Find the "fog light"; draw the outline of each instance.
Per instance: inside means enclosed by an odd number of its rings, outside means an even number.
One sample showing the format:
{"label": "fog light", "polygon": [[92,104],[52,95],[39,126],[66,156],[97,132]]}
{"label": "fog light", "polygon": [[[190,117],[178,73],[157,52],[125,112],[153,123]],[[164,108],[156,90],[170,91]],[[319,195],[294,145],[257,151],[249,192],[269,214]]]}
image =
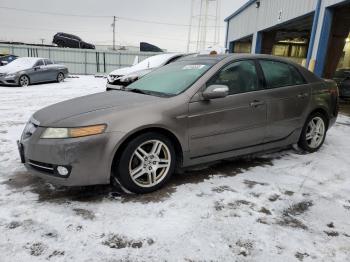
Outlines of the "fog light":
{"label": "fog light", "polygon": [[68,175],[69,171],[66,167],[62,166],[57,166],[57,171],[59,175],[64,176]]}

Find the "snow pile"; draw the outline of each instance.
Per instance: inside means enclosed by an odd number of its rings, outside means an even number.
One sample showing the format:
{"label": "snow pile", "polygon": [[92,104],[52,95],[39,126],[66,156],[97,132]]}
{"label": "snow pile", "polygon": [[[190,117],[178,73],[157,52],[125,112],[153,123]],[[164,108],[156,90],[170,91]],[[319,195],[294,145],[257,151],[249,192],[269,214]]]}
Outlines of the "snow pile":
{"label": "snow pile", "polygon": [[42,107],[62,100],[104,90],[105,80],[91,77],[81,77],[67,80],[61,84],[50,84],[31,86],[25,89],[0,87],[0,261],[181,261],[347,261],[350,256],[350,136],[350,117],[341,116],[329,132],[324,146],[319,152],[312,154],[303,154],[292,149],[255,158],[220,162],[207,167],[193,169],[183,174],[175,175],[167,187],[152,194],[141,196],[127,196],[113,191],[108,185],[85,188],[58,188],[29,175],[19,162],[15,141],[19,136],[25,123],[33,112]]}

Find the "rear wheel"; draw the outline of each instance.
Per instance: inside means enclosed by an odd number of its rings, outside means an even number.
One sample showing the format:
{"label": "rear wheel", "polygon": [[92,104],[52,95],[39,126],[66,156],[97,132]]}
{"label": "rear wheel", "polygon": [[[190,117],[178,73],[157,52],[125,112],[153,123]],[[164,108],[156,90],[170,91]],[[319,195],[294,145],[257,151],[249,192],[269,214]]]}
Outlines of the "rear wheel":
{"label": "rear wheel", "polygon": [[25,87],[29,86],[30,82],[30,80],[28,76],[24,75],[23,75],[19,78],[18,85],[21,87]]}
{"label": "rear wheel", "polygon": [[57,82],[59,83],[64,81],[64,74],[63,73],[59,73],[57,76]]}
{"label": "rear wheel", "polygon": [[299,147],[308,152],[314,152],[318,150],[323,144],[326,136],[327,128],[327,122],[326,117],[322,114],[318,112],[317,112],[310,115],[303,128],[301,136],[298,143]]}
{"label": "rear wheel", "polygon": [[162,187],[169,179],[174,172],[176,160],[174,148],[170,140],[166,136],[156,133],[150,132],[141,135],[129,142],[123,152],[115,168],[117,178],[123,187],[134,193],[147,193],[152,192]]}

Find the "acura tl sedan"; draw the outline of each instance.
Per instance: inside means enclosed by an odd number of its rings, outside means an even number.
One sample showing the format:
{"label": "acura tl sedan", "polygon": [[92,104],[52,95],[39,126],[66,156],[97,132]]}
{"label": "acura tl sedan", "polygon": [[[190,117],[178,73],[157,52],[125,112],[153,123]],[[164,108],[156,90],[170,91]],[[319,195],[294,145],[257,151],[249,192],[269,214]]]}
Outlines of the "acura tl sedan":
{"label": "acura tl sedan", "polygon": [[315,152],[321,147],[326,137],[327,130],[332,126],[336,119],[338,111],[338,91],[335,81],[321,79],[303,67],[283,59],[265,55],[201,55],[194,57],[187,57],[153,71],[124,89],[85,96],[55,104],[38,111],[29,120],[18,143],[21,160],[30,172],[53,183],[69,186],[77,186],[113,183],[118,183],[126,190],[136,193],[146,193],[159,189],[168,181],[176,169],[213,161],[285,147],[297,143],[300,148],[308,152]]}
{"label": "acura tl sedan", "polygon": [[64,65],[56,64],[51,60],[45,58],[27,57],[21,57],[6,65],[0,68],[0,84],[4,85],[25,87],[31,84],[37,83],[48,82],[62,82],[68,75],[68,69]]}

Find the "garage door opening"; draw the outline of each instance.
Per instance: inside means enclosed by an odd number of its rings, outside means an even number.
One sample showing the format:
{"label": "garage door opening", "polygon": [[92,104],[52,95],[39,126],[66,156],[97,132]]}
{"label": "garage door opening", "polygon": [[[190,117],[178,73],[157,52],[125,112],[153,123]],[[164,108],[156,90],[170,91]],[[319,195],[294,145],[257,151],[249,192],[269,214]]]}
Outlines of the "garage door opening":
{"label": "garage door opening", "polygon": [[328,78],[334,78],[334,76],[340,72],[345,70],[350,69],[350,4],[337,6],[333,10],[333,16],[329,38],[327,52],[326,60],[323,73],[323,77]]}
{"label": "garage door opening", "polygon": [[252,44],[253,36],[247,36],[249,37],[242,38],[242,39],[230,42],[230,47],[229,52],[232,53],[251,53],[252,48]]}
{"label": "garage door opening", "polygon": [[300,64],[306,59],[308,51],[311,32],[313,20],[313,15],[308,15],[291,22],[281,25],[276,28],[272,30],[262,32],[261,53],[266,54],[270,54],[283,57],[287,57],[296,62]]}

